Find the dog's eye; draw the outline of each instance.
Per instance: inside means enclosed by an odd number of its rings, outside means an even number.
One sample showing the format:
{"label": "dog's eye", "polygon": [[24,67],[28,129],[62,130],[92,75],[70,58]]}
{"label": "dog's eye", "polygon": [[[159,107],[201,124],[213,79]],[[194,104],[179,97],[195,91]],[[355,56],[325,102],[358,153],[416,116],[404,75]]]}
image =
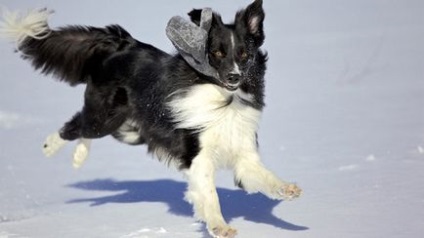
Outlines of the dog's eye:
{"label": "dog's eye", "polygon": [[224,53],[222,51],[216,50],[217,51],[212,51],[213,56],[217,58],[224,58]]}

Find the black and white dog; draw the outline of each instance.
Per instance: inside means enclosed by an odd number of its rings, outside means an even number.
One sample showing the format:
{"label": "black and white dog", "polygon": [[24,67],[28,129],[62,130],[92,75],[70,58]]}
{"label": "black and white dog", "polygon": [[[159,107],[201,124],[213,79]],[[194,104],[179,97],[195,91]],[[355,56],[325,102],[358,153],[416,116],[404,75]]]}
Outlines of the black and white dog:
{"label": "black and white dog", "polygon": [[[262,0],[256,0],[246,8],[236,13],[234,24],[224,24],[218,14],[214,13],[211,27],[208,34],[207,51],[209,63],[219,74],[218,79],[206,76],[192,68],[179,54],[170,55],[148,44],[137,41],[126,31],[118,25],[111,25],[103,28],[80,26],[68,26],[52,30],[47,26],[47,19],[50,13],[46,10],[33,11],[23,18],[10,14],[5,17],[6,33],[13,37],[23,58],[31,61],[33,66],[46,74],[51,74],[71,85],[86,84],[84,107],[57,132],[47,138],[42,151],[50,157],[69,141],[79,140],[74,157],[74,166],[78,167],[88,155],[90,140],[110,135],[122,142],[133,145],[144,144],[161,160],[174,163],[186,174],[188,180],[187,201],[193,204],[195,215],[206,224],[211,235],[215,237],[235,237],[236,230],[227,225],[221,213],[218,197],[214,183],[214,173],[219,168],[229,168],[233,170],[236,184],[250,193],[260,192],[273,199],[290,199],[298,197],[301,191],[296,185],[282,181],[262,165],[258,151],[257,133],[261,112],[264,106],[264,78],[267,56],[260,48],[264,41],[263,23],[265,15],[262,6]],[[192,22],[199,24],[200,10],[194,10],[189,13]]]}

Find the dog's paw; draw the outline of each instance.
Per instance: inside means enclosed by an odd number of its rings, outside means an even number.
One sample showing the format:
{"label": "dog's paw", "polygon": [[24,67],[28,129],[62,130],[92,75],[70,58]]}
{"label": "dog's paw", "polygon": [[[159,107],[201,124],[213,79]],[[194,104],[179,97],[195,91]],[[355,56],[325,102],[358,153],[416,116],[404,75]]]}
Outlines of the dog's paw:
{"label": "dog's paw", "polygon": [[46,157],[51,157],[59,151],[67,142],[67,141],[61,138],[58,132],[55,132],[47,137],[43,145],[42,151]]}
{"label": "dog's paw", "polygon": [[236,237],[237,233],[237,230],[230,227],[231,226],[225,225],[221,225],[223,226],[219,226],[212,228],[210,232],[211,234],[214,238],[232,238]]}
{"label": "dog's paw", "polygon": [[90,145],[90,140],[82,139],[81,139],[79,143],[77,145],[74,152],[73,157],[73,167],[76,168],[80,168],[85,161],[88,157]]}
{"label": "dog's paw", "polygon": [[299,197],[302,193],[302,190],[295,184],[288,183],[290,184],[285,184],[283,187],[279,188],[277,192],[280,199],[287,200],[292,200]]}

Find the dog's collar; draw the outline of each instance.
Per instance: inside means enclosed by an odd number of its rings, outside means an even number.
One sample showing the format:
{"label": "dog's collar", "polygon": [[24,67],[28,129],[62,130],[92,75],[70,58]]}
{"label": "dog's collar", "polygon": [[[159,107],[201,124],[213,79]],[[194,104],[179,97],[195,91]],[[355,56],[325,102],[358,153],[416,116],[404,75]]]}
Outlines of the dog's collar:
{"label": "dog's collar", "polygon": [[204,8],[201,13],[201,17],[200,26],[198,26],[192,22],[185,19],[179,16],[175,16],[170,19],[166,28],[166,34],[185,61],[192,67],[199,72],[215,79],[219,79],[219,75],[216,69],[210,66],[208,56],[206,49],[209,31],[211,27],[213,15],[211,8]]}

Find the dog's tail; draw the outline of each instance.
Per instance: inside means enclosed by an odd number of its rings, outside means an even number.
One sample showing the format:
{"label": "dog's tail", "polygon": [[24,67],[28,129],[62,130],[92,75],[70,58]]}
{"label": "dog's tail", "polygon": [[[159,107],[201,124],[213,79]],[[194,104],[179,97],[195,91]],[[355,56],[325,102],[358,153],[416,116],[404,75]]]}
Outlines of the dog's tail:
{"label": "dog's tail", "polygon": [[119,51],[124,50],[134,45],[136,42],[127,31],[117,25],[112,25],[102,28],[79,26],[69,26],[60,28],[56,30],[50,29],[47,22],[49,16],[53,12],[46,9],[33,10],[23,15],[18,12],[3,11],[3,21],[0,30],[1,35],[11,38],[17,45],[17,51],[21,53],[23,58],[31,61],[35,69],[40,69],[43,74],[52,74],[60,80],[64,81],[73,86],[82,83],[86,83],[89,79],[93,72],[101,67],[103,62],[113,53]]}

